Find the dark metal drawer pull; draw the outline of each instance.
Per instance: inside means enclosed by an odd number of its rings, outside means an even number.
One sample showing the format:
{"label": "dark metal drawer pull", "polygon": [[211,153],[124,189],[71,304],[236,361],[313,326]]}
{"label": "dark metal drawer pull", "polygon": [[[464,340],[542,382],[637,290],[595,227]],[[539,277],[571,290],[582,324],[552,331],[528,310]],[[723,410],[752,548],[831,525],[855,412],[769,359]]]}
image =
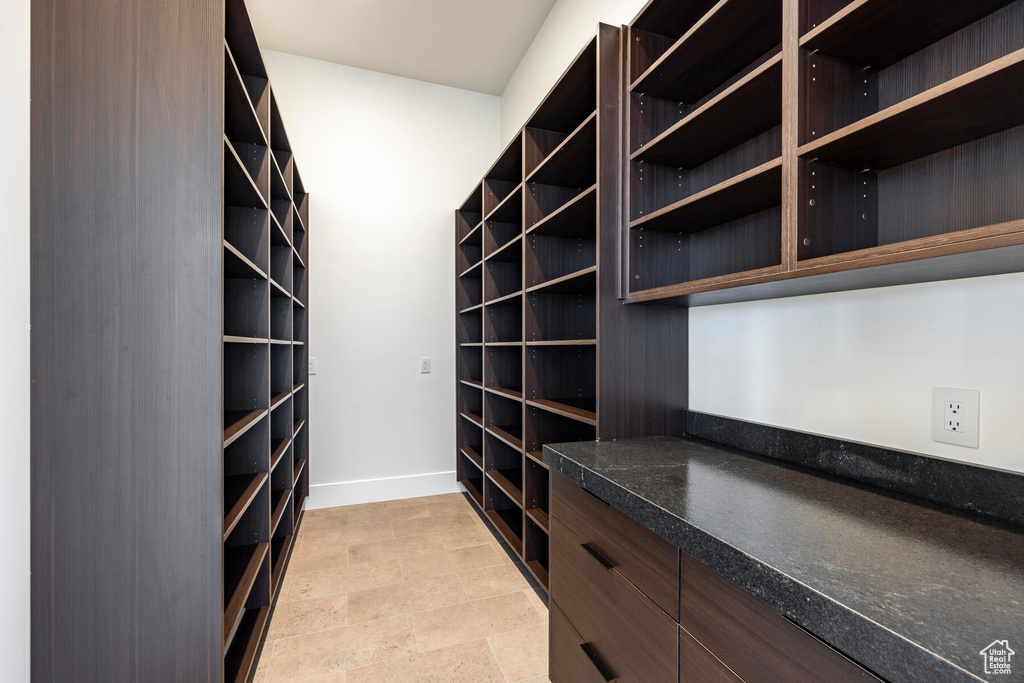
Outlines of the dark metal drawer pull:
{"label": "dark metal drawer pull", "polygon": [[608,670],[598,656],[588,644],[585,643],[580,645],[581,648],[602,677],[606,683],[610,683],[614,681],[614,677]]}
{"label": "dark metal drawer pull", "polygon": [[598,562],[606,569],[612,569],[613,565],[606,559],[589,545],[589,543],[585,543],[580,546],[585,550]]}

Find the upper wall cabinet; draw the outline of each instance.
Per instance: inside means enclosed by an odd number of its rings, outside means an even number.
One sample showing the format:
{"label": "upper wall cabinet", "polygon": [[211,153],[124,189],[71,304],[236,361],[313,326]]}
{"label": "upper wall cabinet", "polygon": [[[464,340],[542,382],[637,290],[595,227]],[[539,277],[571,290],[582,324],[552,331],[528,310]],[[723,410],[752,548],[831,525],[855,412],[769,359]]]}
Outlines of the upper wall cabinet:
{"label": "upper wall cabinet", "polygon": [[630,301],[669,299],[694,305],[1011,272],[1024,265],[1024,97],[1024,0],[935,1],[913,0],[703,0],[685,3],[652,0],[628,27],[624,127],[627,153],[624,212],[627,276],[621,293]]}

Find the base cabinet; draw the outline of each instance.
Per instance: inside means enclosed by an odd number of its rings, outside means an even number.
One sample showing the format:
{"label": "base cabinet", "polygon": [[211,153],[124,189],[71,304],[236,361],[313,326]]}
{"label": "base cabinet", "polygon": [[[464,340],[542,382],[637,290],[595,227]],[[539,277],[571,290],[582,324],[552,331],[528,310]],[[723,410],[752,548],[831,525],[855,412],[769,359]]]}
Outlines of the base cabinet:
{"label": "base cabinet", "polygon": [[837,683],[877,683],[880,679],[787,619],[781,613],[584,490],[563,475],[552,473],[550,658],[549,677],[552,683],[630,682],[727,683],[813,683],[824,680]]}

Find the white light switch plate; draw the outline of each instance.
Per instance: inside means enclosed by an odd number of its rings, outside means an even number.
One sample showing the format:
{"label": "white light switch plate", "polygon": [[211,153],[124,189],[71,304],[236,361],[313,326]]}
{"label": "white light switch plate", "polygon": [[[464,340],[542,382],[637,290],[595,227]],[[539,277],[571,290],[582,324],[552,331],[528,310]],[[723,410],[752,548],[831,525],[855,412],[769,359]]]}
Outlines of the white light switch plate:
{"label": "white light switch plate", "polygon": [[431,371],[431,359],[428,357],[421,357],[420,360],[420,374],[429,374]]}
{"label": "white light switch plate", "polygon": [[933,404],[932,437],[933,441],[973,448],[979,448],[980,392],[975,390],[944,388],[933,388],[932,396]]}

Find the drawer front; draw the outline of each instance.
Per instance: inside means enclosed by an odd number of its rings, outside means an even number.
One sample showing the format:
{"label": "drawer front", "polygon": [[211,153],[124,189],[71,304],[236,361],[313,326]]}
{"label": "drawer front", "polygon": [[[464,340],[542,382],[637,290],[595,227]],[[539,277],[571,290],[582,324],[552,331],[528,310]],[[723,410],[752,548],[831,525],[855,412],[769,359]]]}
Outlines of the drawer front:
{"label": "drawer front", "polygon": [[683,553],[681,563],[680,617],[683,628],[741,679],[750,683],[766,681],[784,683],[817,683],[821,681],[840,682],[876,683],[880,680],[818,639],[784,618],[780,613],[688,555]]}
{"label": "drawer front", "polygon": [[601,558],[588,552],[582,540],[556,518],[551,521],[551,600],[562,612],[613,679],[619,683],[656,683],[677,681],[678,626],[654,603],[616,572],[606,567]]}
{"label": "drawer front", "polygon": [[585,643],[567,619],[553,603],[549,612],[549,678],[552,683],[608,683],[599,660],[595,661],[591,659]]}
{"label": "drawer front", "polygon": [[680,626],[680,645],[679,654],[680,668],[679,683],[745,683]]}
{"label": "drawer front", "polygon": [[620,573],[678,622],[679,586],[679,550],[673,545],[587,492],[563,475],[551,472],[551,513],[572,531],[604,557]]}

